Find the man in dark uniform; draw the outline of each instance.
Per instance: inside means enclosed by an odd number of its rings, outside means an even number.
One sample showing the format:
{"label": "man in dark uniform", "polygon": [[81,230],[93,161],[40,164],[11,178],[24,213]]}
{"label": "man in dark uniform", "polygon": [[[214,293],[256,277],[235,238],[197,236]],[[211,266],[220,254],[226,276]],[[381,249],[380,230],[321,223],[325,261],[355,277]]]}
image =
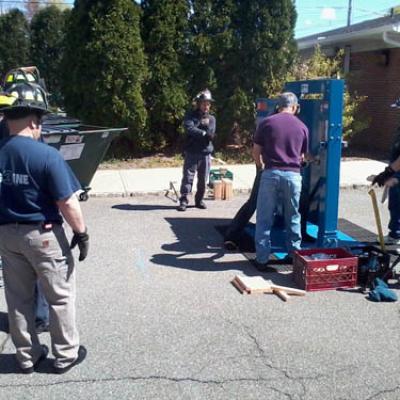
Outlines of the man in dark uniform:
{"label": "man in dark uniform", "polygon": [[[41,289],[39,283],[37,283],[35,301],[36,314],[35,323],[36,329],[38,333],[48,331],[49,323],[49,307]],[[5,138],[9,136],[9,131],[6,119],[1,114],[0,127],[0,141]],[[2,94],[0,92],[0,110],[7,105],[11,105],[9,101],[13,102],[13,97],[6,92]],[[1,277],[0,280],[0,287],[3,287],[3,282]],[[2,269],[1,264],[1,257],[0,260],[0,270]],[[39,139],[42,141],[42,138]]]}
{"label": "man in dark uniform", "polygon": [[195,207],[202,209],[207,209],[206,205],[203,200],[205,192],[207,180],[210,168],[210,155],[214,149],[211,141],[215,138],[216,122],[215,117],[210,114],[210,108],[213,101],[210,91],[206,89],[198,94],[194,99],[196,107],[194,110],[187,113],[184,120],[184,125],[186,134],[185,157],[183,169],[183,176],[180,191],[181,196],[178,211],[186,211],[188,203],[188,195],[191,194],[194,177],[197,170],[197,189],[195,197]]}
{"label": "man in dark uniform", "polygon": [[[67,164],[57,150],[43,143],[38,142],[41,132],[41,121],[43,114],[47,112],[47,104],[45,92],[38,85],[27,83],[16,83],[7,91],[14,99],[10,105],[2,109],[11,135],[0,141],[0,254],[2,258],[10,332],[16,351],[17,361],[23,373],[32,373],[37,365],[48,356],[48,348],[40,344],[35,328],[35,317],[34,306],[36,281],[39,281],[50,308],[50,333],[52,344],[52,351],[55,358],[54,373],[64,373],[82,361],[86,355],[86,349],[79,345],[79,337],[75,320],[75,271],[71,248],[78,245],[80,252],[79,261],[85,260],[88,250],[88,236],[78,200],[75,193],[80,189],[80,185]],[[62,225],[63,221],[60,212],[74,232],[70,247]]]}
{"label": "man in dark uniform", "polygon": [[[385,185],[389,188],[388,205],[390,216],[389,224],[388,226],[389,232],[385,239],[385,243],[389,245],[400,245],[400,184],[399,186],[400,178],[400,128],[398,128],[394,140],[390,157],[390,162],[383,172],[379,174],[374,178],[373,183],[381,186]],[[400,109],[400,99],[397,99],[396,102],[391,105],[392,108]]]}

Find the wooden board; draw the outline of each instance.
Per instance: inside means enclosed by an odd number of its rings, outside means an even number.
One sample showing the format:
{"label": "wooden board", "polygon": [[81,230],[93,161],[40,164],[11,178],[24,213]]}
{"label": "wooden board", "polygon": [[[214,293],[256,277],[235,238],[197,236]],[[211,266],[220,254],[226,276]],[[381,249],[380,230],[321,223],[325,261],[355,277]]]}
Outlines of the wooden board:
{"label": "wooden board", "polygon": [[278,285],[271,283],[271,287],[275,292],[275,290],[279,291],[283,291],[288,294],[291,295],[297,295],[302,296],[306,295],[306,291],[289,287],[283,286]]}
{"label": "wooden board", "polygon": [[245,292],[249,294],[260,293],[272,293],[271,281],[265,279],[259,276],[251,277],[242,276],[236,275],[232,281],[232,284],[240,290],[241,292]]}
{"label": "wooden board", "polygon": [[273,293],[277,295],[279,297],[284,301],[287,302],[290,298],[289,294],[286,294],[288,293],[282,290],[274,289],[273,288]]}
{"label": "wooden board", "polygon": [[223,199],[226,200],[231,200],[233,196],[233,183],[231,179],[224,178],[222,179],[223,189]]}

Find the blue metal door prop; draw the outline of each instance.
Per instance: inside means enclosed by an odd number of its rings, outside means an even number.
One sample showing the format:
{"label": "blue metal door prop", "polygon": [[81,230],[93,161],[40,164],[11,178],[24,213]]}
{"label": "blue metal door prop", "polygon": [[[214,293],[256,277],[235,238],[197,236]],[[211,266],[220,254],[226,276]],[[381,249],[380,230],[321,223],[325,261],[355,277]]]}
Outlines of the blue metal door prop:
{"label": "blue metal door prop", "polygon": [[[310,133],[310,152],[315,160],[303,169],[303,185],[301,207],[303,229],[303,236],[308,233],[317,238],[315,247],[335,247],[339,245],[339,241],[349,241],[351,238],[338,232],[338,212],[340,173],[340,165],[342,145],[342,128],[344,81],[336,79],[323,79],[303,81],[289,82],[285,84],[284,91],[289,91],[294,93],[298,96],[301,110],[298,117],[308,126]],[[257,99],[257,122],[274,112],[274,99]]]}

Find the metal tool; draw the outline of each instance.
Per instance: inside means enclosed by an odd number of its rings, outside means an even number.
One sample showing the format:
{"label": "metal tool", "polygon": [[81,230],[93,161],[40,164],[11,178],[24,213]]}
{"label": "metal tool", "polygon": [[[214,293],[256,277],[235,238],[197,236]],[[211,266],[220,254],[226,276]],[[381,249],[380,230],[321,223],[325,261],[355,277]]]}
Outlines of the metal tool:
{"label": "metal tool", "polygon": [[225,165],[228,164],[224,161],[222,159],[211,156],[210,155],[211,161],[215,161],[221,164],[221,165]]}
{"label": "metal tool", "polygon": [[[176,182],[172,181],[170,181],[169,184],[169,189],[166,190],[165,197],[169,198],[170,199],[176,203],[179,201],[179,196],[177,191],[175,187]],[[174,196],[175,197],[171,197],[170,193],[172,192]]]}
{"label": "metal tool", "polygon": [[368,193],[371,197],[374,212],[376,224],[377,225],[378,235],[380,245],[382,252],[386,252],[384,239],[381,220],[380,213],[378,205],[376,193],[374,189],[370,188],[368,192]]}

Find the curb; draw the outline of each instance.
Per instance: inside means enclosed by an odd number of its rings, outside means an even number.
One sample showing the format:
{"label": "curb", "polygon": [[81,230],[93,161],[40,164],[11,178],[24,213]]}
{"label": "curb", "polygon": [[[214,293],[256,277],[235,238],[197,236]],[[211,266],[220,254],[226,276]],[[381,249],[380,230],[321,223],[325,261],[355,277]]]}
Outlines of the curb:
{"label": "curb", "polygon": [[[139,192],[101,192],[89,191],[89,197],[96,198],[105,198],[120,197],[124,198],[131,197],[140,197],[149,196],[160,197],[165,196],[166,189],[161,190],[145,192],[147,191]],[[369,189],[371,185],[365,184],[346,184],[341,186],[340,185],[340,190],[352,190]],[[252,189],[250,188],[246,189],[245,187],[241,189],[234,189],[233,192],[235,194],[249,194]]]}

